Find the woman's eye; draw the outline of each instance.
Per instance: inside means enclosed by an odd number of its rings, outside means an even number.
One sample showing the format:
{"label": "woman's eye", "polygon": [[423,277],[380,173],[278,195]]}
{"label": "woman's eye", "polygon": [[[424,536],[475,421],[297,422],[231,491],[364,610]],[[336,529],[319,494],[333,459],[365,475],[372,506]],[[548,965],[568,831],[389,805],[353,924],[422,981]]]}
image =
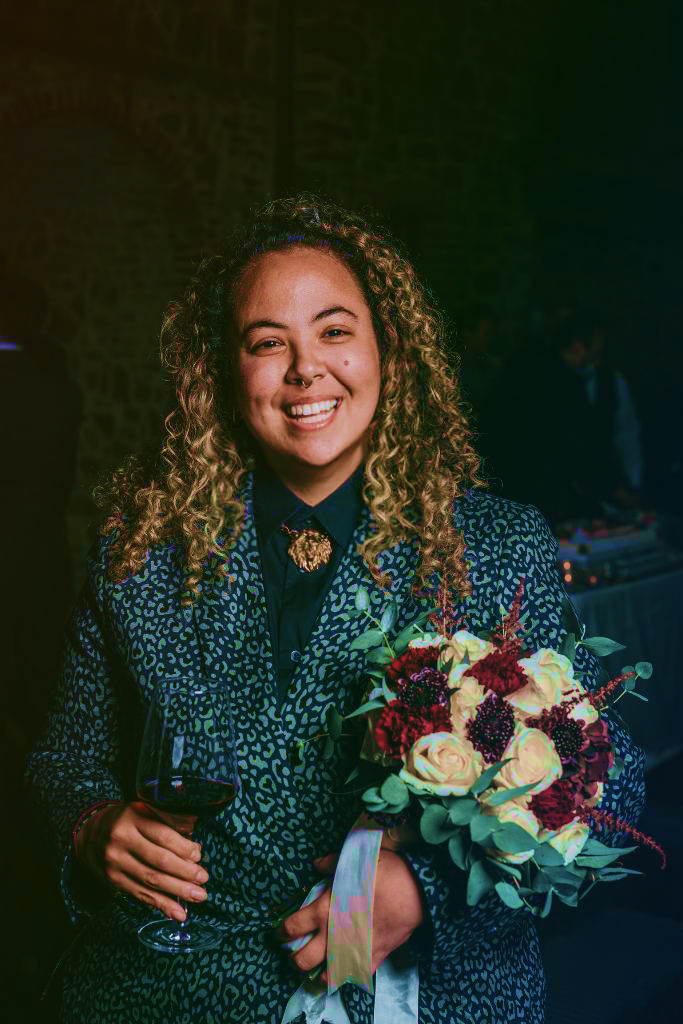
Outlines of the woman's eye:
{"label": "woman's eye", "polygon": [[280,343],[274,339],[267,339],[257,343],[254,347],[254,351],[261,348],[265,346],[276,345]]}
{"label": "woman's eye", "polygon": [[345,335],[349,332],[344,331],[340,329],[330,329],[325,333],[328,335],[333,335],[337,337]]}

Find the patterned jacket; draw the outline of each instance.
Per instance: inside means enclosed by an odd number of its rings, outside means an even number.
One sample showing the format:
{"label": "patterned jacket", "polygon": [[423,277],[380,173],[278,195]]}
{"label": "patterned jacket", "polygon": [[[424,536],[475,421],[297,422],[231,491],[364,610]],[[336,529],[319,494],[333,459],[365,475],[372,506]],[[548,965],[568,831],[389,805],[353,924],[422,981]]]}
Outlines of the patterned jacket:
{"label": "patterned jacket", "polygon": [[[365,686],[362,652],[349,652],[349,642],[365,628],[363,618],[344,619],[359,584],[369,589],[373,609],[381,609],[386,597],[372,582],[356,547],[369,533],[371,518],[365,508],[280,707],[252,507],[251,477],[243,493],[247,509],[245,529],[230,554],[230,581],[204,584],[201,598],[192,609],[180,608],[183,574],[173,544],[152,549],[141,572],[119,585],[107,578],[109,539],[100,539],[91,553],[87,578],[67,636],[63,676],[46,738],[31,759],[32,786],[37,799],[58,840],[63,863],[63,892],[72,916],[81,920],[81,933],[65,966],[63,1020],[100,1024],[161,1021],[277,1024],[301,977],[263,941],[268,909],[316,878],[311,859],[338,850],[359,809],[339,789],[350,768],[338,756],[323,760],[319,743],[309,744],[302,764],[293,756],[297,741],[317,734],[331,703],[345,714],[359,703]],[[173,958],[140,946],[135,931],[151,912],[102,890],[94,894],[79,879],[70,858],[71,827],[85,807],[102,799],[133,799],[137,753],[151,689],[158,675],[201,671],[222,677],[232,696],[242,788],[234,804],[205,827],[202,839],[209,875],[207,904],[193,912],[217,918],[225,929],[221,947],[190,956]],[[428,918],[415,937],[420,971],[420,1024],[487,1022],[491,1024],[538,1024],[544,1020],[545,989],[536,928],[527,910],[509,910],[493,894],[474,908],[465,908],[461,877],[444,848],[424,845],[407,854],[425,897]],[[536,509],[475,492],[455,503],[456,524],[464,530],[474,594],[461,604],[471,631],[492,628],[512,601],[521,574],[526,576],[524,604],[534,625],[530,646],[559,647],[572,611],[555,565],[556,542]],[[602,806],[635,821],[644,801],[643,758],[617,720],[611,730],[626,766],[619,779],[607,784]],[[402,542],[381,556],[380,567],[392,576],[400,629],[429,605],[409,594],[417,558],[417,543]],[[373,997],[347,985],[343,995],[352,1024],[371,1024]],[[585,649],[580,647],[574,670],[587,686],[594,686],[600,669]]]}

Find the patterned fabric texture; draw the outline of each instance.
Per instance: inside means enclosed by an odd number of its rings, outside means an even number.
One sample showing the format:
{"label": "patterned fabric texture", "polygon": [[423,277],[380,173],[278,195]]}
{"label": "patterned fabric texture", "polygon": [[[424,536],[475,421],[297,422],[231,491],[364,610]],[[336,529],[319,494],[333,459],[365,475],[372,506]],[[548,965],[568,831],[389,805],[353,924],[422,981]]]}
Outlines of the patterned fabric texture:
{"label": "patterned fabric texture", "polygon": [[[372,581],[355,547],[369,534],[371,518],[365,507],[283,701],[279,702],[254,523],[251,477],[243,494],[248,509],[245,530],[231,553],[232,582],[206,583],[194,609],[181,609],[182,573],[173,545],[152,549],[142,571],[118,586],[106,577],[110,539],[100,539],[91,553],[88,575],[67,636],[63,674],[47,733],[30,766],[33,792],[59,843],[64,901],[81,930],[62,970],[63,1024],[172,1024],[278,1024],[301,975],[263,942],[267,909],[317,879],[312,858],[338,851],[359,807],[339,792],[350,767],[341,754],[323,761],[319,743],[309,744],[303,764],[291,756],[297,741],[318,733],[331,703],[345,713],[358,704],[364,691],[363,652],[349,652],[349,642],[365,629],[365,619],[342,620],[360,584],[370,591],[373,609],[381,608],[386,598]],[[104,889],[94,893],[80,882],[69,853],[71,827],[85,807],[102,799],[134,799],[135,768],[147,703],[157,676],[202,671],[223,678],[233,700],[241,782],[238,798],[229,809],[208,823],[201,837],[209,876],[207,903],[192,913],[220,922],[225,937],[219,948],[184,957],[155,953],[139,944],[135,929],[153,913]],[[464,907],[463,879],[443,848],[423,846],[407,854],[424,894],[428,918],[412,940],[419,956],[420,1024],[540,1024],[544,1018],[545,987],[535,924],[527,911],[506,909],[494,895],[473,908]],[[455,503],[456,524],[465,531],[474,593],[455,612],[466,612],[468,629],[491,628],[512,601],[521,574],[526,576],[525,605],[533,630],[533,646],[559,647],[572,612],[555,565],[556,542],[537,510],[477,492]],[[643,759],[616,716],[611,726],[626,767],[620,778],[607,784],[602,806],[633,822],[644,802]],[[393,592],[400,604],[398,630],[428,606],[409,595],[418,553],[414,543],[402,543],[382,555],[380,565],[393,576]],[[373,997],[347,985],[343,995],[352,1024],[372,1024]],[[581,647],[575,669],[587,686],[595,686],[600,668]]]}

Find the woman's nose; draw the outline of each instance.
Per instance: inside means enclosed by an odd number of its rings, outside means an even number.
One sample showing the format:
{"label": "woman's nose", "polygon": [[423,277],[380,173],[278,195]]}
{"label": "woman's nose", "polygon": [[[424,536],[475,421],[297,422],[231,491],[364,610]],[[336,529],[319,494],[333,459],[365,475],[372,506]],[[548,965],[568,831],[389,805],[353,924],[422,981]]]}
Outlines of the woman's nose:
{"label": "woman's nose", "polygon": [[288,377],[293,378],[298,378],[311,379],[324,376],[326,372],[325,362],[322,353],[317,352],[313,347],[307,345],[305,346],[298,346],[294,348],[291,361],[288,370]]}

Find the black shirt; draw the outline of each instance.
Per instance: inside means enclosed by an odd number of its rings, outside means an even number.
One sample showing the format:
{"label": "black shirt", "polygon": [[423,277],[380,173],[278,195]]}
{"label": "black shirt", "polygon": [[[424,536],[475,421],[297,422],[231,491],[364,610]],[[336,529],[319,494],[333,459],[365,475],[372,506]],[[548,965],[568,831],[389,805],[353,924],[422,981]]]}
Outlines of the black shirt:
{"label": "black shirt", "polygon": [[[278,678],[280,699],[284,698],[289,682],[312,630],[341,559],[350,542],[362,508],[362,466],[334,492],[316,506],[308,506],[282,483],[263,460],[258,460],[254,472],[254,514],[264,582],[270,632]],[[332,554],[328,563],[313,571],[300,570],[287,553],[290,540],[280,529],[281,523],[296,531],[307,528],[323,530],[332,542]]]}

